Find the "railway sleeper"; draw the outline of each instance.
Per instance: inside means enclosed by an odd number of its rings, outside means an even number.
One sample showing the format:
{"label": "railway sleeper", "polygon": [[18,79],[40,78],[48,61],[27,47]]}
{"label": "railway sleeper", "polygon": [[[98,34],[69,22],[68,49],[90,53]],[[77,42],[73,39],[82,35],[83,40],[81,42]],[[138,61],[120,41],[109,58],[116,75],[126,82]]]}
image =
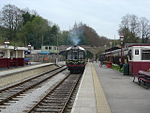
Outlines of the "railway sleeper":
{"label": "railway sleeper", "polygon": [[56,99],[63,99],[64,100],[68,98],[58,97],[47,97],[45,98],[50,100],[51,98],[51,100]]}
{"label": "railway sleeper", "polygon": [[7,107],[5,106],[0,106],[0,109],[5,109]]}
{"label": "railway sleeper", "polygon": [[64,101],[58,100],[47,100],[47,103],[66,103]]}
{"label": "railway sleeper", "polygon": [[63,93],[65,94],[60,94],[62,93],[58,94],[52,94],[52,96],[57,97],[65,97],[69,95],[69,93],[67,94]]}
{"label": "railway sleeper", "polygon": [[44,102],[45,103],[62,103],[60,104],[64,103],[60,101],[61,100],[57,101],[51,101],[51,102],[48,100],[43,100],[42,103]]}
{"label": "railway sleeper", "polygon": [[40,103],[40,105],[47,106],[56,106],[54,105],[61,106],[65,104],[63,103],[42,103],[44,102]]}
{"label": "railway sleeper", "polygon": [[44,106],[38,105],[38,108],[45,109],[62,109],[64,107],[62,106],[53,106],[55,105],[49,106]]}
{"label": "railway sleeper", "polygon": [[64,101],[68,99],[60,99],[54,98],[52,99],[48,99],[48,101],[51,101],[49,102],[54,101]]}
{"label": "railway sleeper", "polygon": [[60,89],[56,89],[58,90],[55,90],[55,92],[68,92],[69,89],[63,89],[65,90]]}
{"label": "railway sleeper", "polygon": [[62,110],[60,109],[45,109],[35,108],[34,110],[35,112],[33,113],[38,112],[42,113],[45,112],[54,112],[58,113]]}

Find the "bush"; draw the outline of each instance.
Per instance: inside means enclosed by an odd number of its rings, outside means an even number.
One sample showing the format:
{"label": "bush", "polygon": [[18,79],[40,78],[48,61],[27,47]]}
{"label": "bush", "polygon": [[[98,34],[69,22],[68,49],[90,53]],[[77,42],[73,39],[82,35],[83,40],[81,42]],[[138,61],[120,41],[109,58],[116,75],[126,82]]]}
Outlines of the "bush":
{"label": "bush", "polygon": [[120,66],[117,64],[112,64],[112,69],[122,72],[123,72],[123,68],[120,69]]}

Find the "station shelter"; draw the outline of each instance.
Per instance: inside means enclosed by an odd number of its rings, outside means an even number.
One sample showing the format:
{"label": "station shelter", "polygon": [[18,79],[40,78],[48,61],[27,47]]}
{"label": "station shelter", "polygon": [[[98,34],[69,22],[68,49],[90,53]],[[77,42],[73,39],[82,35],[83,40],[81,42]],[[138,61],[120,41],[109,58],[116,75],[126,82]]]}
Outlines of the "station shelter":
{"label": "station shelter", "polygon": [[24,63],[25,51],[29,49],[26,47],[19,47],[7,45],[1,45],[0,48],[0,68],[4,68],[8,67],[6,68],[17,66],[24,66]]}

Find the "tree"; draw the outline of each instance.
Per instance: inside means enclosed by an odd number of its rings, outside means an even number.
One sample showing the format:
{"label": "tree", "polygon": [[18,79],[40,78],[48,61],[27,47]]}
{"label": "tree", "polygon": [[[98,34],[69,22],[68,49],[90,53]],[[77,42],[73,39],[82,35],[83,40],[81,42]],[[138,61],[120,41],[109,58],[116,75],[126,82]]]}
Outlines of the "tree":
{"label": "tree", "polygon": [[59,36],[58,38],[60,30],[58,26],[54,24],[51,29],[50,34],[51,38],[52,36],[52,41],[53,45],[58,45],[58,42],[59,38],[58,40]]}
{"label": "tree", "polygon": [[22,17],[22,11],[14,5],[7,4],[9,5],[5,5],[2,10],[2,12],[0,16],[0,21],[1,19],[0,24],[0,26],[8,29],[7,32],[8,36],[7,34],[7,39],[11,41],[12,40],[16,37],[16,32],[20,30],[23,20],[22,22],[23,18]]}
{"label": "tree", "polygon": [[134,43],[139,41],[140,33],[139,21],[137,16],[133,15],[127,15],[123,17],[120,25],[119,33],[120,35],[124,35],[125,39],[124,37],[124,42],[126,43],[130,43],[133,42]]}
{"label": "tree", "polygon": [[32,14],[31,15],[28,11],[24,11],[23,15],[22,13],[23,21],[23,25],[25,25],[29,20],[30,22],[37,16]]}
{"label": "tree", "polygon": [[141,17],[143,18],[140,18],[140,23],[141,35],[142,43],[144,43],[148,42],[148,41],[150,38],[150,26],[149,19],[148,21],[145,17]]}
{"label": "tree", "polygon": [[24,45],[28,45],[28,43],[30,43],[34,46],[36,47],[34,48],[40,48],[44,39],[46,32],[48,32],[49,26],[48,27],[48,22],[47,20],[42,18],[43,17],[37,16],[31,21],[28,21],[23,27],[20,33],[19,32],[19,36],[21,36],[19,40],[23,40],[21,39],[23,38]]}
{"label": "tree", "polygon": [[70,38],[69,36],[69,32],[68,31],[64,31],[60,33],[59,34],[59,45],[73,45],[74,44]]}

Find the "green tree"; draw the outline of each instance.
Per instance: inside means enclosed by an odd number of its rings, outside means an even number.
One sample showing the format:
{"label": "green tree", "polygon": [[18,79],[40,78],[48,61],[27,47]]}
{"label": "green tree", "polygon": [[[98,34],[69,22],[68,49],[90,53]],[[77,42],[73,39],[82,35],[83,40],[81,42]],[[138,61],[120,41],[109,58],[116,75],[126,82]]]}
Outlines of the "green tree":
{"label": "green tree", "polygon": [[48,33],[48,21],[39,16],[36,16],[32,21],[28,21],[23,27],[21,31],[18,35],[19,39],[20,38],[19,40],[23,40],[24,44],[24,45],[28,45],[29,43],[33,45],[34,46],[36,47],[34,48],[40,48],[44,39],[43,39],[46,33],[47,31]]}
{"label": "green tree", "polygon": [[23,19],[23,25],[25,25],[29,20],[30,22],[37,16],[29,13],[31,12],[25,11],[24,12],[22,15]]}
{"label": "green tree", "polygon": [[69,32],[68,31],[64,31],[60,33],[59,36],[59,45],[73,45],[73,43],[69,36]]}

